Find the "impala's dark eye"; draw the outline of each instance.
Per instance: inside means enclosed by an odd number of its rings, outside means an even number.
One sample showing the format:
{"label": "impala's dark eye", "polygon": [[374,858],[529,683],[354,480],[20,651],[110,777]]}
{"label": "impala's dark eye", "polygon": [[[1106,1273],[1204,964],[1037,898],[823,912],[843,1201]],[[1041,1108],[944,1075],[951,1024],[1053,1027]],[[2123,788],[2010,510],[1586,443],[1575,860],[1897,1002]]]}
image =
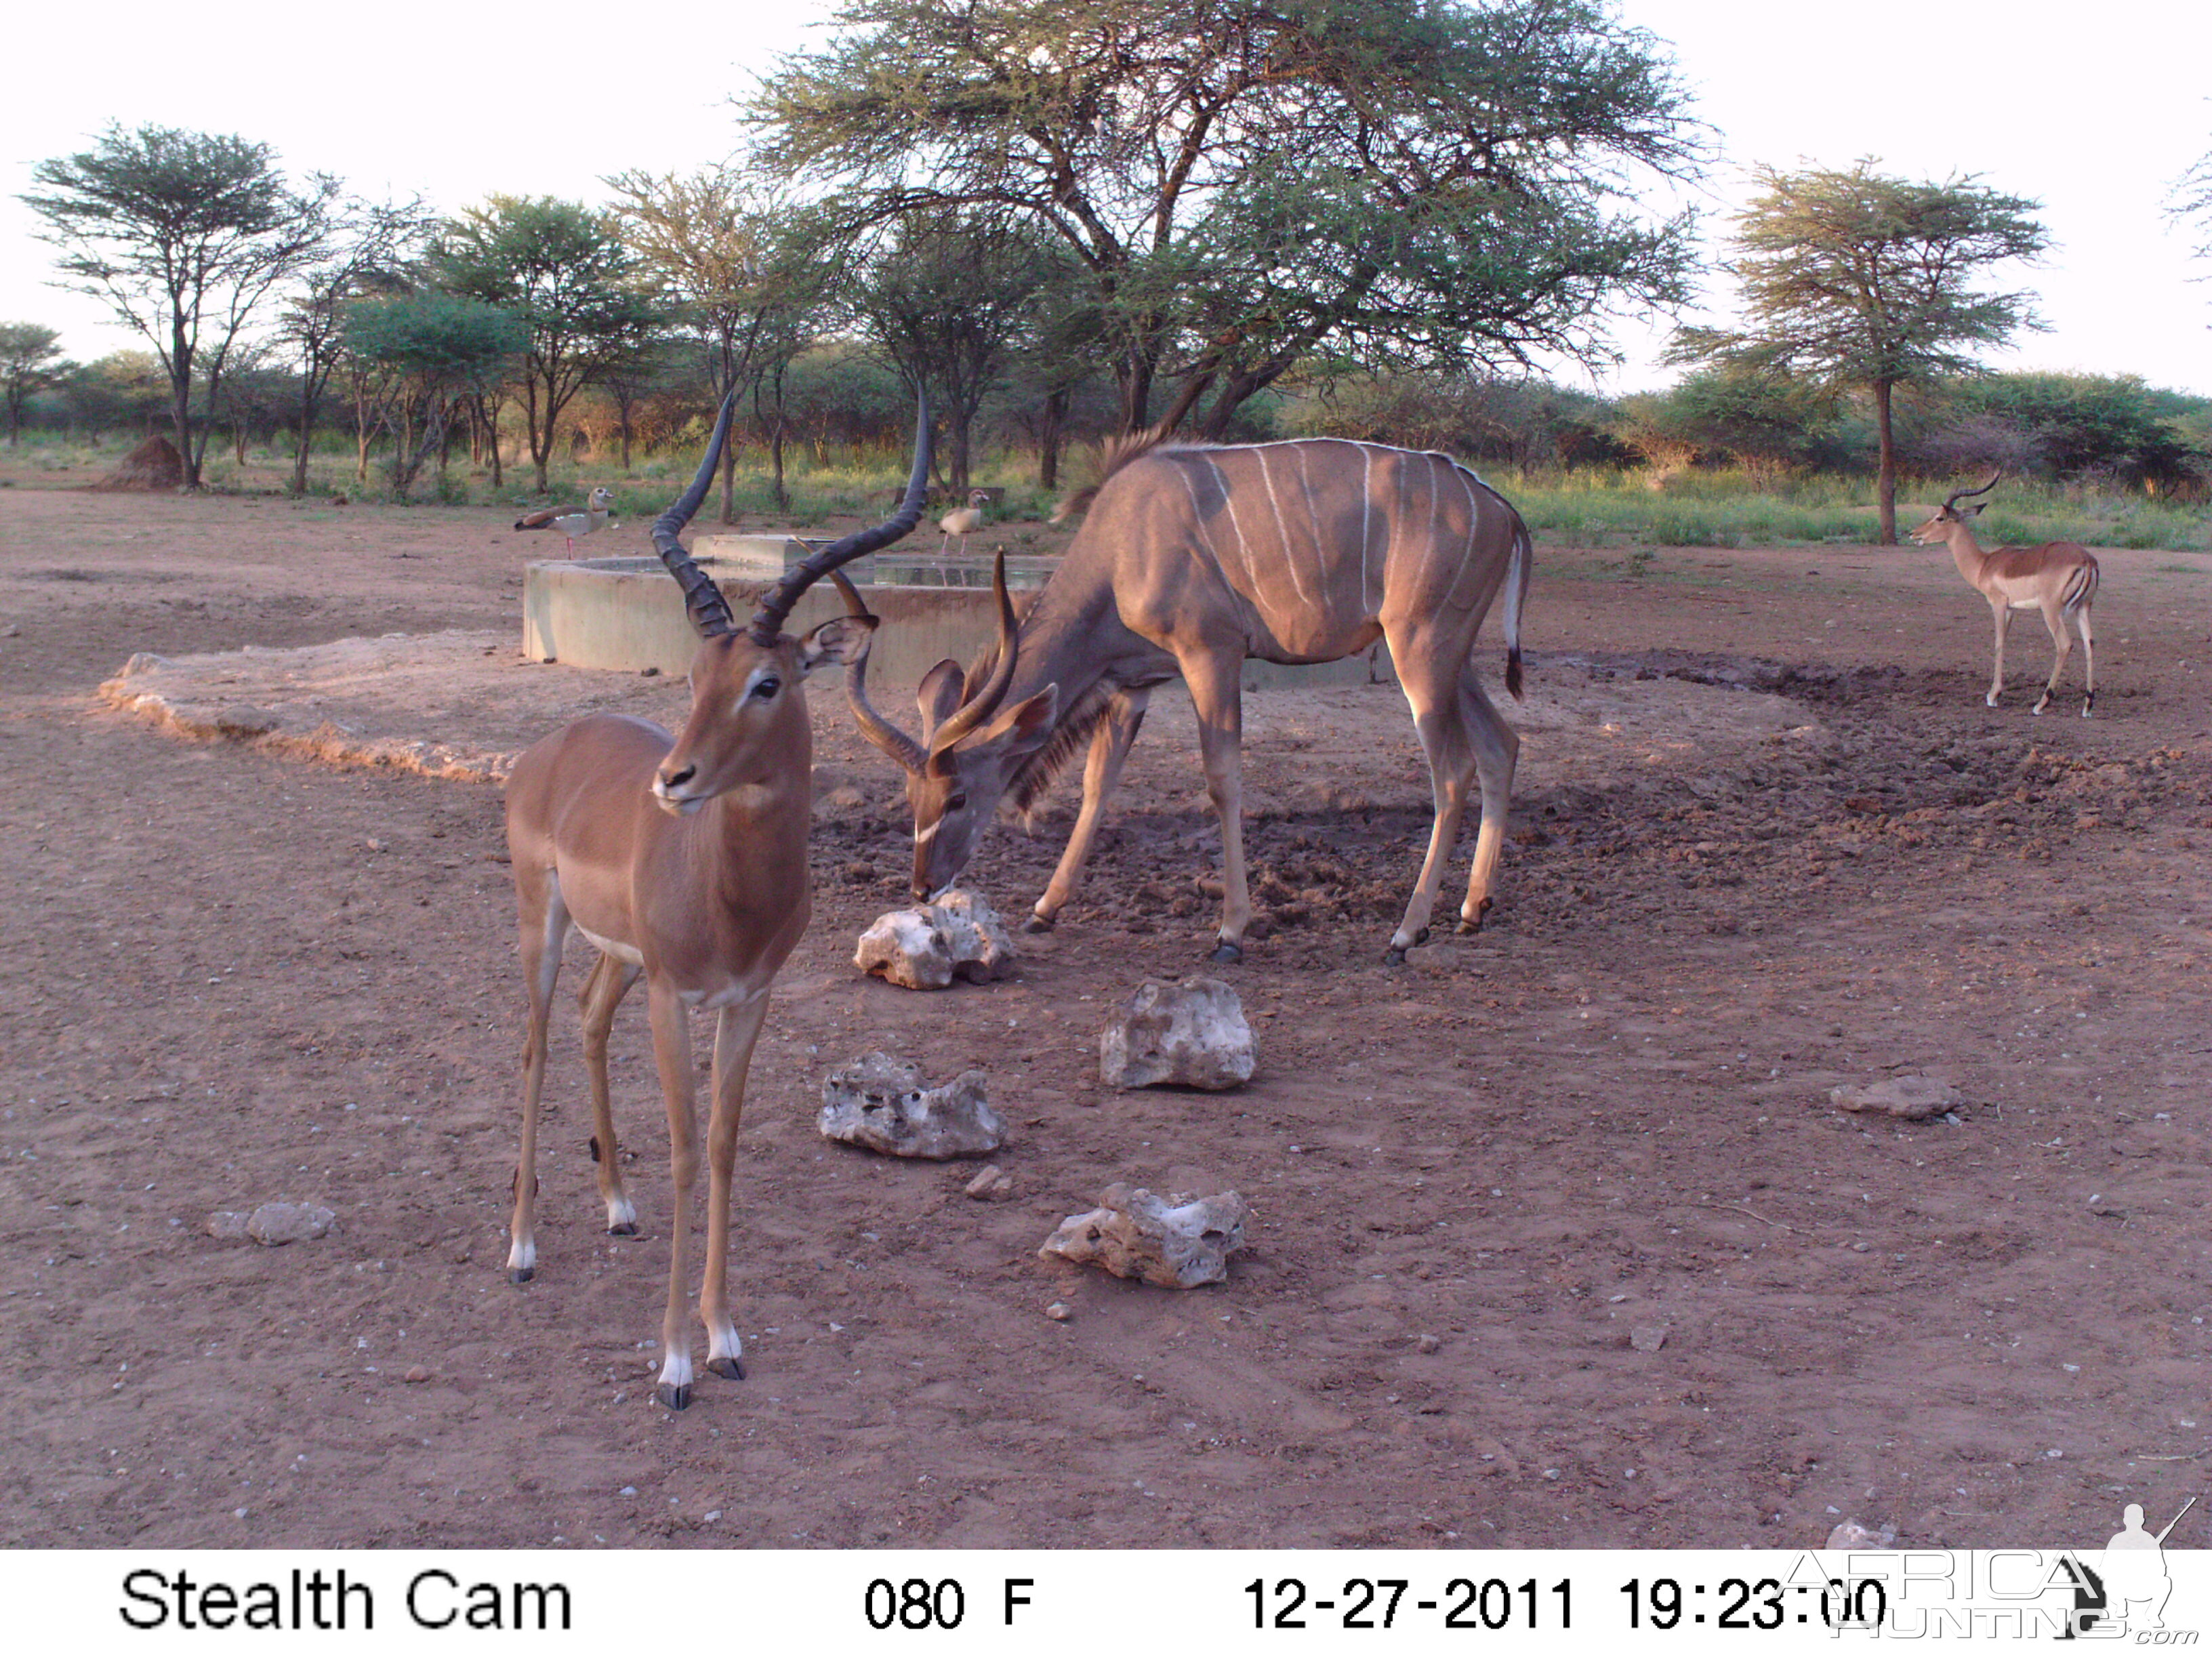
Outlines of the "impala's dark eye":
{"label": "impala's dark eye", "polygon": [[771,698],[778,693],[781,684],[779,679],[773,676],[763,678],[756,684],[753,695],[763,699]]}
{"label": "impala's dark eye", "polygon": [[958,811],[965,810],[968,804],[968,799],[964,793],[957,793],[948,799],[945,807],[946,811]]}

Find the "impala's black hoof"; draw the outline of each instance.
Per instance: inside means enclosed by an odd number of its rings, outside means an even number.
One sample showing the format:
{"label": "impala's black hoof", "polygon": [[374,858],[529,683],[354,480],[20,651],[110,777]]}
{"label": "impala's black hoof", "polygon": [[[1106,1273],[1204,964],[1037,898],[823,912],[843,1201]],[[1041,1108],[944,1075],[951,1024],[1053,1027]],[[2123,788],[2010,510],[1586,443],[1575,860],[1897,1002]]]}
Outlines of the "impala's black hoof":
{"label": "impala's black hoof", "polygon": [[1431,929],[1425,926],[1419,931],[1413,942],[1413,946],[1419,946],[1427,943],[1431,937]]}
{"label": "impala's black hoof", "polygon": [[707,1370],[717,1376],[731,1381],[743,1381],[745,1375],[741,1359],[732,1357],[717,1357],[708,1360]]}
{"label": "impala's black hoof", "polygon": [[1383,960],[1384,965],[1393,967],[1403,965],[1406,959],[1405,948],[1394,945],[1387,950]]}
{"label": "impala's black hoof", "polygon": [[627,1222],[610,1225],[607,1230],[610,1236],[623,1237],[633,1237],[638,1236],[639,1231],[637,1224],[634,1222]]}
{"label": "impala's black hoof", "polygon": [[1022,931],[1028,933],[1045,933],[1054,930],[1055,918],[1042,916],[1033,913],[1022,923]]}
{"label": "impala's black hoof", "polygon": [[655,1400],[668,1410],[679,1412],[688,1408],[691,1397],[691,1389],[689,1384],[680,1386],[663,1384],[656,1387]]}
{"label": "impala's black hoof", "polygon": [[1479,933],[1481,928],[1480,918],[1472,921],[1462,917],[1457,922],[1455,930],[1458,935],[1470,935]]}
{"label": "impala's black hoof", "polygon": [[527,1284],[534,1276],[534,1267],[510,1269],[509,1276],[512,1282],[517,1285]]}
{"label": "impala's black hoof", "polygon": [[1231,942],[1221,941],[1210,954],[1210,960],[1215,963],[1226,964],[1240,963],[1243,959],[1243,952],[1240,945]]}

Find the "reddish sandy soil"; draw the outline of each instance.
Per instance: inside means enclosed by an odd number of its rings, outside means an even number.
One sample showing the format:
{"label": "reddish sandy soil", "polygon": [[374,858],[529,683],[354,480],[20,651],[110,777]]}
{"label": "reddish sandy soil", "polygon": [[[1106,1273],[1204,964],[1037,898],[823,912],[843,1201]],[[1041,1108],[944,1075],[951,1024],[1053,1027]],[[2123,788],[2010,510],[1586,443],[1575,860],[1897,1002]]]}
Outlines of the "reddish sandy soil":
{"label": "reddish sandy soil", "polygon": [[[617,1027],[617,1090],[644,1236],[600,1231],[574,1030],[558,1040],[535,1283],[502,1274],[521,1006],[496,789],[179,738],[94,697],[124,659],[462,628],[513,633],[524,543],[493,513],[100,495],[0,489],[0,1332],[9,1415],[0,1542],[111,1545],[1807,1546],[1848,1515],[1925,1544],[2095,1543],[2129,1501],[2171,1515],[2212,1455],[2206,954],[2212,790],[2205,555],[2105,555],[2098,719],[1982,707],[1987,613],[1940,555],[1843,547],[1657,555],[1541,548],[1528,628],[1535,692],[1500,906],[1486,931],[1379,963],[1426,828],[1425,787],[1402,702],[1388,687],[1252,698],[1253,857],[1271,930],[1231,974],[1261,1032],[1261,1073],[1233,1095],[1103,1091],[1094,1045],[1107,1008],[1145,977],[1201,969],[1216,849],[1182,712],[1149,726],[1091,886],[1012,981],[919,997],[854,975],[852,939],[902,894],[908,842],[894,778],[819,690],[816,925],[786,970],[757,1060],[739,1164],[735,1287],[750,1373],[672,1416],[650,1401],[665,1256],[666,1158],[640,998]],[[822,1071],[878,1045],[947,1073],[979,1064],[1014,1126],[1007,1200],[963,1198],[972,1166],[894,1164],[822,1141],[812,1126]],[[1039,1260],[1045,1233],[1114,1180],[1249,1199],[1252,1245],[1224,1285],[1176,1295]],[[1869,1122],[1832,1109],[1828,1089],[1912,1071],[1943,1077],[1966,1097],[1958,1122]],[[275,1249],[210,1237],[207,1216],[282,1197],[333,1206],[329,1237]],[[1057,850],[1000,830],[972,874],[1003,910],[1024,909]],[[611,682],[493,659],[487,672],[538,677],[546,726]],[[2017,683],[2049,665],[2033,617],[2014,632]],[[665,711],[680,687],[620,690]]]}

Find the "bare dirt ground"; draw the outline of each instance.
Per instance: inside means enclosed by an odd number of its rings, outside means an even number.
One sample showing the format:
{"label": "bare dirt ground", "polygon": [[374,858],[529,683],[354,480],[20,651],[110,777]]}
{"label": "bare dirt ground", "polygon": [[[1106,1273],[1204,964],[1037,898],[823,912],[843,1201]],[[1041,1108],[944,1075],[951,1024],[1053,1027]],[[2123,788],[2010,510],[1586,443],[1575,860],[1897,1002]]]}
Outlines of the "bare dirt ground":
{"label": "bare dirt ground", "polygon": [[[1201,970],[1217,849],[1182,710],[1158,704],[1090,886],[1012,981],[921,997],[854,976],[854,935],[902,896],[909,848],[895,779],[819,687],[816,926],[785,972],[758,1058],[739,1168],[735,1285],[751,1374],[672,1416],[649,1401],[665,1266],[665,1146],[639,1003],[617,1028],[617,1089],[645,1236],[600,1232],[574,1031],[556,1047],[537,1281],[519,1290],[501,1273],[522,1006],[495,788],[170,733],[95,698],[125,659],[461,629],[490,635],[456,709],[493,746],[608,698],[675,713],[681,687],[519,665],[510,650],[526,542],[494,514],[15,489],[0,500],[0,1306],[10,1433],[0,1468],[0,1541],[55,1545],[1808,1546],[1848,1515],[1925,1544],[2096,1543],[2128,1501],[2170,1516],[2212,1457],[2205,953],[2212,793],[2205,555],[2105,554],[2099,719],[1983,708],[1987,612],[1941,555],[1850,547],[1657,554],[1540,549],[1525,761],[1501,904],[1485,932],[1379,963],[1426,830],[1425,783],[1402,702],[1387,687],[1251,697],[1252,854],[1269,933],[1231,973],[1261,1031],[1261,1075],[1230,1096],[1103,1092],[1094,1042],[1108,1007],[1145,976]],[[812,1126],[823,1071],[879,1045],[944,1073],[980,1064],[1015,1127],[1009,1201],[964,1199],[970,1167],[892,1164],[821,1141]],[[1254,1243],[1226,1285],[1179,1296],[1040,1261],[1036,1244],[1112,1180],[1250,1199]],[[1828,1089],[1913,1070],[1946,1078],[1967,1098],[1959,1123],[1873,1124],[1830,1109]],[[278,1249],[216,1241],[206,1216],[279,1197],[334,1206],[331,1237]],[[1054,823],[999,831],[972,876],[1004,910],[1024,909],[1058,850]],[[2033,618],[2014,630],[2016,678],[2048,670]],[[2201,1505],[2172,1543],[2206,1543]]]}

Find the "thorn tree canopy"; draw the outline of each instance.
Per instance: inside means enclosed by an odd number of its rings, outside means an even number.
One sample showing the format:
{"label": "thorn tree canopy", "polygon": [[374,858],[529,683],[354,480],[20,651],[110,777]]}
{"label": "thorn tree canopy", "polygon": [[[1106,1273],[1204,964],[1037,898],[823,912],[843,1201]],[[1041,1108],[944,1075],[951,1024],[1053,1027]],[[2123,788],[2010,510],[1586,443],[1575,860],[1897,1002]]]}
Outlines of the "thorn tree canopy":
{"label": "thorn tree canopy", "polygon": [[104,300],[118,318],[151,343],[169,380],[172,420],[187,489],[197,489],[210,427],[192,407],[196,387],[211,409],[230,355],[252,314],[277,286],[319,254],[339,182],[318,173],[298,192],[278,173],[272,148],[240,138],[146,125],[131,133],[112,123],[92,150],[39,162],[32,175],[42,190],[21,198],[46,223],[40,238],[61,251],[62,286]]}
{"label": "thorn tree canopy", "polygon": [[831,208],[849,227],[878,223],[916,209],[994,208],[1025,216],[1066,246],[1085,270],[1114,346],[1126,430],[1151,424],[1157,382],[1176,382],[1165,425],[1194,415],[1203,432],[1219,434],[1239,404],[1301,362],[1333,354],[1435,366],[1523,361],[1544,353],[1605,361],[1607,313],[1679,301],[1687,259],[1687,216],[1654,223],[1631,195],[1636,173],[1687,177],[1702,160],[1704,140],[1661,42],[1618,20],[1604,0],[848,0],[830,46],[785,59],[747,103],[760,163],[807,187],[832,187]]}
{"label": "thorn tree canopy", "polygon": [[1814,168],[1790,174],[1763,166],[1753,170],[1765,191],[1737,216],[1736,259],[1722,266],[1741,283],[1747,321],[1742,330],[1680,329],[1666,356],[1676,363],[1709,362],[1756,372],[1784,374],[1832,392],[1863,388],[1873,396],[1880,440],[1879,501],[1882,545],[1895,544],[1895,458],[1891,398],[1894,387],[1975,369],[1964,347],[2002,345],[2019,329],[2039,327],[2026,293],[1986,291],[1978,285],[1988,267],[2012,259],[2033,259],[2049,245],[2049,236],[2030,216],[2041,204],[1984,188],[1971,177],[1936,184],[1886,179],[1863,158],[1847,171]]}
{"label": "thorn tree canopy", "polygon": [[556,198],[495,196],[447,223],[432,250],[431,264],[439,283],[448,291],[505,310],[520,319],[529,331],[522,380],[527,436],[539,492],[546,491],[559,415],[608,363],[631,356],[659,320],[659,313],[641,286],[635,260],[623,246],[612,216]]}
{"label": "thorn tree canopy", "polygon": [[0,323],[0,399],[5,404],[9,423],[10,447],[18,447],[22,410],[29,397],[64,380],[77,366],[61,356],[58,331],[34,323]]}

